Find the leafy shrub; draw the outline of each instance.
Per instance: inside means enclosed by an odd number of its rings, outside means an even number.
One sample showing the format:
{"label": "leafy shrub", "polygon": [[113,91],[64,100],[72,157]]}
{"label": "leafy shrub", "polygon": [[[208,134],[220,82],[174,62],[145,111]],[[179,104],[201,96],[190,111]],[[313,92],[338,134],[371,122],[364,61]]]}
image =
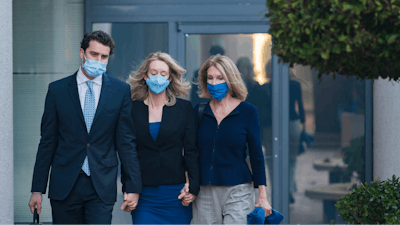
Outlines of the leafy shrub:
{"label": "leafy shrub", "polygon": [[344,196],[335,204],[342,217],[346,221],[350,223],[363,224],[400,224],[400,194],[399,179],[394,174],[392,178],[385,181],[376,180],[369,185],[366,183],[359,187],[355,187],[352,189],[353,193]]}
{"label": "leafy shrub", "polygon": [[324,74],[338,74],[350,76],[354,75],[362,79],[375,79],[379,77],[398,80],[400,76],[400,65],[397,61],[400,57],[400,0],[267,0],[266,4],[269,11],[265,15],[270,21],[270,28],[269,32],[273,37],[273,53],[280,57],[280,62],[290,63],[290,67],[295,63],[311,66],[319,71],[319,78]]}

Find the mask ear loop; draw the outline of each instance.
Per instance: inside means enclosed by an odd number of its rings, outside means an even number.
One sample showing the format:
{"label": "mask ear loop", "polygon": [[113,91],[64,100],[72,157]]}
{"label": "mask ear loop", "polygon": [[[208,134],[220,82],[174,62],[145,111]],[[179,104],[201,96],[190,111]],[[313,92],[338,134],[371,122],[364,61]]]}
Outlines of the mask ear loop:
{"label": "mask ear loop", "polygon": [[[147,104],[148,106],[152,106],[153,108],[153,103],[150,91],[150,88],[147,83],[145,79],[145,83],[146,85],[148,90],[146,91],[148,91]],[[149,79],[149,77],[146,78]]]}
{"label": "mask ear loop", "polygon": [[85,58],[85,63],[86,61],[85,52],[84,50],[83,57],[84,55],[84,59],[81,59],[82,61],[81,65],[83,68],[84,64],[84,60]]}

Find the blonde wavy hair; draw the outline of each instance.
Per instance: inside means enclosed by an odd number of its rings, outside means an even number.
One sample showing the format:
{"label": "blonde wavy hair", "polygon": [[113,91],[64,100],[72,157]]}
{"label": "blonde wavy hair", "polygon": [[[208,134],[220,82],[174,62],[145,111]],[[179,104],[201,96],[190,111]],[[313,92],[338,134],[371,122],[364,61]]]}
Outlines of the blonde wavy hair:
{"label": "blonde wavy hair", "polygon": [[149,88],[144,79],[148,72],[150,63],[156,60],[164,61],[168,66],[169,70],[170,83],[166,89],[167,102],[166,103],[167,106],[173,106],[176,102],[176,98],[181,97],[187,98],[188,94],[188,90],[191,88],[191,84],[182,77],[187,71],[179,65],[169,54],[162,52],[154,52],[149,55],[141,65],[137,71],[133,71],[129,76],[126,82],[131,85],[131,96],[132,100],[145,100],[149,95]]}
{"label": "blonde wavy hair", "polygon": [[248,92],[248,91],[241,75],[237,67],[233,61],[228,57],[218,54],[210,57],[202,66],[199,71],[198,81],[197,82],[198,86],[198,90],[197,92],[200,98],[212,98],[208,90],[207,85],[207,71],[211,66],[215,66],[223,76],[231,92],[231,96],[245,102]]}

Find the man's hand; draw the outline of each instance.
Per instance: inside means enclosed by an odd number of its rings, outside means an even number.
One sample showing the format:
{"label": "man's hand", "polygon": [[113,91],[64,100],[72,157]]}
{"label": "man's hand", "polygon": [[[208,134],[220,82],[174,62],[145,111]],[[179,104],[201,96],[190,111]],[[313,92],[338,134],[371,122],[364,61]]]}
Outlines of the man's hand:
{"label": "man's hand", "polygon": [[121,207],[121,211],[122,210],[126,212],[130,212],[133,211],[136,207],[138,203],[139,194],[137,193],[124,193],[124,202]]}
{"label": "man's hand", "polygon": [[28,204],[30,208],[32,214],[33,212],[34,214],[35,206],[37,206],[37,213],[40,214],[41,212],[42,205],[41,207],[42,201],[42,194],[36,193],[32,193],[30,200]]}

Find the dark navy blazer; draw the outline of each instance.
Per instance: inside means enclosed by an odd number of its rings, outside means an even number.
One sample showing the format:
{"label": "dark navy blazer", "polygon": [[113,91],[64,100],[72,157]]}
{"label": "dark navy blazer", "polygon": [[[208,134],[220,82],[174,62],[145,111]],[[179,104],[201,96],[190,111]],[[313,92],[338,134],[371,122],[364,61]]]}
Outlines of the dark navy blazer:
{"label": "dark navy blazer", "polygon": [[132,115],[137,133],[137,149],[141,168],[143,185],[164,185],[185,183],[185,163],[189,178],[189,192],[197,196],[200,188],[199,183],[200,176],[199,172],[199,154],[196,145],[196,121],[191,103],[189,101],[177,98],[174,106],[164,106],[163,109],[162,119],[156,140],[153,139],[149,130],[149,114],[148,106],[142,101],[132,101],[133,108]]}
{"label": "dark navy blazer", "polygon": [[66,198],[72,189],[80,172],[84,160],[87,154],[93,184],[98,196],[106,203],[114,203],[116,199],[118,165],[117,150],[123,168],[125,172],[125,185],[127,193],[141,193],[142,183],[136,148],[136,133],[131,115],[132,108],[129,85],[113,77],[104,74],[102,84],[100,96],[90,133],[88,135],[79,98],[77,83],[76,79],[77,73],[49,84],[41,126],[41,136],[35,164],[31,191],[46,193],[49,171],[51,166],[48,198],[56,200],[62,200]]}
{"label": "dark navy blazer", "polygon": [[[246,102],[241,102],[230,114],[223,119],[219,125],[208,103],[205,108],[202,119],[198,127],[198,146],[200,153],[200,167],[201,175],[200,184],[206,185],[227,186],[231,186],[245,183],[253,181],[256,188],[260,185],[266,185],[266,179],[264,159],[261,145],[260,134],[260,126],[259,119],[256,107]],[[250,172],[246,159],[246,151],[248,145],[252,172]],[[194,108],[196,117],[197,117],[199,104]]]}

